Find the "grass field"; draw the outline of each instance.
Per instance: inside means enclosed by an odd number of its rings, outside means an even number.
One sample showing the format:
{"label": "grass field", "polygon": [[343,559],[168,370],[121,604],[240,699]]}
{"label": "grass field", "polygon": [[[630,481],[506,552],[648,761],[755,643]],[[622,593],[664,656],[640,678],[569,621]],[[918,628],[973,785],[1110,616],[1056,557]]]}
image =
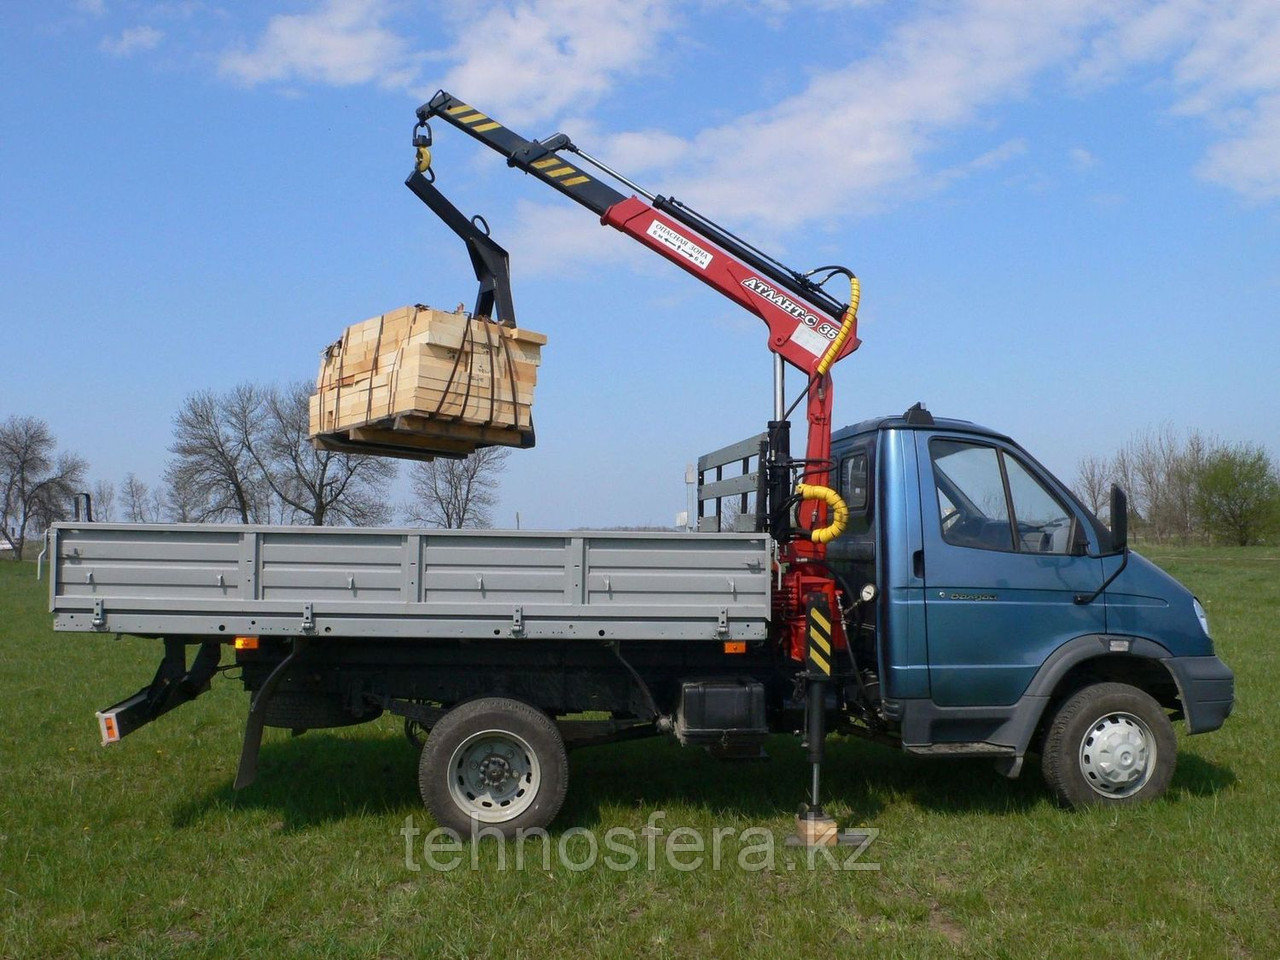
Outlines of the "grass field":
{"label": "grass field", "polygon": [[[1237,671],[1237,710],[1221,732],[1182,740],[1178,770],[1166,800],[1122,812],[1067,813],[1050,803],[1033,766],[1018,782],[1002,780],[985,762],[924,762],[861,741],[833,741],[825,774],[830,807],[845,825],[873,825],[881,833],[863,857],[880,868],[848,872],[779,852],[771,870],[739,865],[731,842],[719,869],[678,870],[660,852],[650,871],[643,849],[635,870],[542,868],[537,855],[519,872],[490,843],[452,872],[408,868],[402,826],[409,815],[425,835],[432,825],[416,797],[416,756],[391,718],[338,733],[268,731],[258,783],[238,795],[230,791],[247,700],[236,682],[217,680],[212,692],[107,751],[99,747],[93,712],[149,682],[159,655],[159,643],[51,632],[44,588],[29,564],[0,563],[0,956],[639,957],[685,956],[1272,957],[1280,955],[1280,750],[1265,726],[1280,696],[1276,648],[1280,606],[1280,560],[1276,551],[1187,549],[1148,552],[1206,601],[1219,653]],[[764,827],[785,836],[806,777],[797,743],[777,736],[764,764],[725,764],[659,740],[595,747],[573,754],[570,796],[552,834],[582,863],[588,842],[571,828],[639,830],[659,810],[665,832],[683,824],[703,831]]]}

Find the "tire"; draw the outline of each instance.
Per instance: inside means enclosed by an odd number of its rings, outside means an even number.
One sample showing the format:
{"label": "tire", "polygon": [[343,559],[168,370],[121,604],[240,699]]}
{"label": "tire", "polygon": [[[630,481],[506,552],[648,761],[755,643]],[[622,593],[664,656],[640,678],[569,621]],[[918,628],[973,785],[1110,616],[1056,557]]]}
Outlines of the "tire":
{"label": "tire", "polygon": [[318,729],[349,726],[375,719],[383,712],[375,708],[362,713],[351,713],[340,694],[335,694],[288,690],[278,690],[266,704],[264,724],[268,726],[299,730],[304,729]]}
{"label": "tire", "polygon": [[1114,681],[1086,686],[1069,697],[1056,712],[1045,735],[1042,753],[1042,771],[1047,784],[1060,804],[1073,808],[1102,805],[1113,806],[1142,803],[1156,798],[1166,791],[1176,765],[1176,737],[1167,713],[1151,696],[1132,686]]}
{"label": "tire", "polygon": [[512,839],[517,830],[548,826],[562,807],[568,783],[568,758],[559,729],[546,714],[522,702],[503,698],[482,698],[458,705],[433,726],[420,755],[419,783],[422,799],[440,826],[455,830],[464,838],[471,835],[473,817],[476,829],[491,828]]}

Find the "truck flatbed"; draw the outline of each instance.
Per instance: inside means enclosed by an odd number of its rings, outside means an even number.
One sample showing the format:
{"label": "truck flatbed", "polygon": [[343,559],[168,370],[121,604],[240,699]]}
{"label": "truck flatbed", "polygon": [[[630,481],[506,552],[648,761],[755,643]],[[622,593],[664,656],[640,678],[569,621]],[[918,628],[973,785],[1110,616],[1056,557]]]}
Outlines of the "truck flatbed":
{"label": "truck flatbed", "polygon": [[524,638],[704,641],[764,639],[770,614],[770,539],[765,533],[702,534],[614,531],[466,531],[204,524],[60,523],[49,534],[51,607],[57,630],[196,638],[229,638],[238,634],[343,638],[467,639]]}

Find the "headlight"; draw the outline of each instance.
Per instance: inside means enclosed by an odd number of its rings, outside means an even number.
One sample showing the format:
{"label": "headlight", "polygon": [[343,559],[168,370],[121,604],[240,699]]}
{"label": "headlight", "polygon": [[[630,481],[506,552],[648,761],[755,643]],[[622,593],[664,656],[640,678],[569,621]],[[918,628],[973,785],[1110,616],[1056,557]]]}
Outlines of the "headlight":
{"label": "headlight", "polygon": [[1193,608],[1197,618],[1206,636],[1211,637],[1209,625],[1206,613],[1198,599],[1193,598]]}

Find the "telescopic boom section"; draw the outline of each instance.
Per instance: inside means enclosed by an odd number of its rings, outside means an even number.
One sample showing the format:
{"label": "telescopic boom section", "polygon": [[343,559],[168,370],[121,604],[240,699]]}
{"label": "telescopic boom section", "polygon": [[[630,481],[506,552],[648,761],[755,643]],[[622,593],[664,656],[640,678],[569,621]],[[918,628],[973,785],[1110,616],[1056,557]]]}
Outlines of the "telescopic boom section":
{"label": "telescopic boom section", "polygon": [[[675,200],[662,197],[627,196],[559,153],[579,151],[562,133],[541,142],[527,139],[443,90],[417,111],[421,123],[437,116],[505,156],[509,165],[532,175],[595,213],[604,224],[615,227],[689,272],[765,321],[770,330],[770,349],[807,374],[815,374],[817,365],[839,335],[846,306],[801,274],[784,267]],[[850,332],[830,364],[850,354],[859,344],[855,330]]]}
{"label": "telescopic boom section", "polygon": [[[527,140],[462,100],[442,90],[416,111],[421,126],[438,117],[506,157],[507,163],[544,182],[596,214],[602,223],[616,228],[685,270],[761,319],[769,326],[768,348],[806,375],[808,386],[808,431],[806,481],[818,485],[828,484],[832,401],[829,368],[861,345],[856,334],[856,304],[841,303],[805,275],[788,268],[675,199],[649,195],[581,151],[562,133],[542,141]],[[601,172],[636,191],[627,196],[599,178]],[[590,171],[562,154],[575,154],[591,163]]]}

